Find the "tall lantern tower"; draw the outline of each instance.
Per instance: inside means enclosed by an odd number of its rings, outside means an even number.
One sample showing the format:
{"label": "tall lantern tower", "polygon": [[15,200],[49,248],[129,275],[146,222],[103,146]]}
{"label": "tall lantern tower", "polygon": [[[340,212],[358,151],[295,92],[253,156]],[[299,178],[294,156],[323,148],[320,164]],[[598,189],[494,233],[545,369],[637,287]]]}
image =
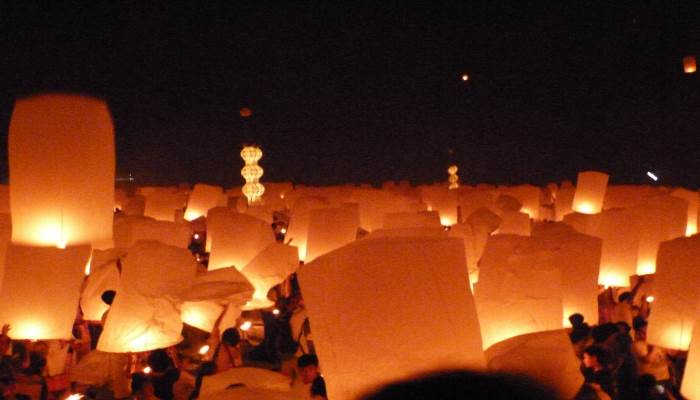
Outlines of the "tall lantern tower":
{"label": "tall lantern tower", "polygon": [[242,189],[243,194],[246,196],[249,206],[259,203],[265,190],[264,186],[259,181],[264,172],[262,167],[261,167],[256,163],[262,158],[263,152],[259,147],[254,145],[245,145],[240,154],[245,163],[245,164],[241,171],[242,176],[246,182]]}

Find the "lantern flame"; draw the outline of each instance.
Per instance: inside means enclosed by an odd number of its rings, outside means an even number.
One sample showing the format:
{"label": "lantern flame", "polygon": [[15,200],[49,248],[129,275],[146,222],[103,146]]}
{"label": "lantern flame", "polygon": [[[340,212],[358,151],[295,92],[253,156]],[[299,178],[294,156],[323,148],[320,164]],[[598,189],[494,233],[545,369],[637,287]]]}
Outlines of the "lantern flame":
{"label": "lantern flame", "polygon": [[647,296],[646,298],[646,302],[651,303],[655,300],[655,297],[653,296]]}
{"label": "lantern flame", "polygon": [[691,74],[696,72],[697,70],[697,65],[695,56],[687,56],[683,58],[683,62],[684,72],[687,74]]}
{"label": "lantern flame", "polygon": [[280,310],[279,309],[275,309],[272,311],[273,315],[278,315],[280,314]]}
{"label": "lantern flame", "polygon": [[75,394],[70,394],[67,398],[66,396],[66,400],[79,400],[84,398],[84,395],[77,393],[73,393]]}
{"label": "lantern flame", "polygon": [[252,326],[252,322],[250,321],[246,321],[241,324],[240,328],[242,331],[246,331],[250,330]]}
{"label": "lantern flame", "polygon": [[144,374],[150,374],[152,372],[152,368],[148,366],[144,368],[143,371]]}

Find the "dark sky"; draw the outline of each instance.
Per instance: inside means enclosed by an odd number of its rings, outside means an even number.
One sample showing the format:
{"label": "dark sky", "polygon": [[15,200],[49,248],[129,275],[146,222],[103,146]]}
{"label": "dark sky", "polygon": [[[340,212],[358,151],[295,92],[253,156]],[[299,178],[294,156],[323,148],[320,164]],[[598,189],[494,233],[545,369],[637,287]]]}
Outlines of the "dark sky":
{"label": "dark sky", "polygon": [[[574,178],[580,169],[596,169],[611,173],[613,182],[646,182],[645,171],[655,170],[665,183],[697,187],[700,182],[700,76],[682,74],[681,57],[700,53],[700,1],[586,1],[534,2],[515,0],[479,7],[466,2],[429,2],[414,6],[388,1],[361,8],[330,1],[261,6],[254,1],[213,3],[128,1],[50,8],[6,4],[0,5],[0,137],[2,144],[0,179],[7,181],[6,141],[8,125],[15,97],[53,90],[88,93],[108,100],[115,121],[118,175],[133,173],[139,184],[201,182],[234,186],[241,183],[239,150],[244,142],[257,142],[264,148],[265,180],[322,185],[349,182],[377,183],[391,179],[423,183],[446,179],[445,167],[452,161],[460,165],[460,178],[469,183],[537,183]],[[242,120],[237,110],[245,106],[254,110],[251,119]],[[459,77],[465,72],[472,78],[465,84]]]}

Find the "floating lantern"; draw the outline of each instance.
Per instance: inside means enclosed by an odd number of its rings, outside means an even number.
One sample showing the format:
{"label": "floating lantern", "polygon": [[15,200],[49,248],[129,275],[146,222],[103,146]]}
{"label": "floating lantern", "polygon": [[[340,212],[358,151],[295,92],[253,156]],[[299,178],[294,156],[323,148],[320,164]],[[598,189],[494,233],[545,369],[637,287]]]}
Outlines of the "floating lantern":
{"label": "floating lantern", "polygon": [[217,320],[223,311],[223,307],[215,302],[209,301],[201,301],[193,302],[185,301],[180,308],[180,315],[182,322],[199,329],[208,332],[212,331]]}
{"label": "floating lantern", "polygon": [[240,328],[243,332],[248,331],[252,328],[252,322],[250,321],[245,321],[241,324]]}
{"label": "floating lantern", "polygon": [[298,255],[298,251],[296,247],[285,245],[278,243],[273,243],[261,252],[242,269],[241,273],[248,279],[255,289],[252,300],[246,304],[245,309],[266,308],[275,304],[266,298],[269,290],[273,287],[281,283],[298,268],[299,264]]}
{"label": "floating lantern", "polygon": [[691,236],[698,232],[697,222],[698,220],[698,211],[700,207],[700,198],[697,191],[691,191],[683,188],[679,188],[670,193],[672,196],[684,199],[688,202],[688,207],[686,229],[685,236]]}
{"label": "floating lantern", "polygon": [[679,238],[661,243],[658,253],[657,268],[654,278],[654,300],[653,311],[650,315],[648,331],[648,342],[657,345],[670,349],[687,350],[693,333],[693,326],[698,319],[697,312],[700,305],[700,294],[697,289],[697,284],[700,280],[700,235],[695,235],[688,238]]}
{"label": "floating lantern", "polygon": [[[528,333],[562,328],[562,274],[555,261],[555,254],[542,243],[532,238],[513,235],[493,235],[489,239],[479,264],[479,280],[475,296],[483,340],[484,348],[508,338]],[[533,292],[533,288],[538,288],[537,293]]]}
{"label": "floating lantern", "polygon": [[498,189],[501,194],[506,194],[517,198],[523,205],[520,211],[529,215],[533,220],[539,220],[540,218],[539,210],[540,206],[540,200],[541,188],[531,185],[519,185],[506,187],[500,186]]}
{"label": "floating lantern", "polygon": [[529,215],[523,212],[513,211],[508,211],[500,213],[501,222],[496,233],[501,234],[511,234],[525,236],[530,236],[531,230],[531,221]]}
{"label": "floating lantern", "polygon": [[267,247],[275,242],[274,234],[268,223],[249,215],[237,213],[223,213],[217,216],[223,223],[218,222],[212,227],[217,229],[211,231],[211,251],[209,261],[209,269],[211,270],[233,266],[240,270],[244,267],[257,255]]}
{"label": "floating lantern", "polygon": [[103,302],[101,297],[104,292],[108,290],[117,290],[119,283],[119,270],[118,272],[116,261],[104,263],[103,265],[95,264],[93,256],[93,264],[91,267],[91,273],[87,279],[87,283],[82,293],[80,301],[80,305],[83,312],[83,319],[87,321],[100,321],[104,313],[108,310],[109,306]]}
{"label": "floating lantern", "polygon": [[186,193],[181,193],[170,187],[154,187],[153,190],[141,191],[146,199],[144,212],[144,216],[153,218],[162,221],[175,222],[176,211],[181,210],[185,206],[186,200]]}
{"label": "floating lantern", "polygon": [[[476,311],[465,273],[466,267],[462,240],[454,238],[402,238],[363,239],[324,255],[305,265],[298,274],[314,337],[314,345],[321,360],[329,398],[351,399],[381,384],[434,368],[465,368],[480,369],[485,367]],[[361,353],[346,343],[354,343],[364,349]],[[372,360],[373,368],[366,368],[368,358]],[[369,326],[372,333],[366,334]]]}
{"label": "floating lantern", "polygon": [[310,218],[310,214],[311,210],[325,208],[330,206],[328,199],[318,196],[304,196],[298,198],[294,203],[290,213],[290,219],[286,235],[285,240],[298,248],[299,260],[304,262],[307,252],[308,229]]}
{"label": "floating lantern", "polygon": [[182,322],[177,306],[180,301],[176,300],[190,289],[195,278],[197,265],[188,250],[167,245],[154,241],[141,241],[131,247],[122,264],[122,271],[118,290],[105,322],[104,329],[99,339],[97,350],[114,353],[140,352],[172,346],[181,341]]}
{"label": "floating lantern", "polygon": [[165,221],[160,221],[149,217],[131,216],[116,216],[114,224],[114,238],[115,246],[119,248],[128,248],[138,241],[143,240],[156,240],[165,244],[182,248],[188,248],[192,236],[192,232],[188,225]]}
{"label": "floating lantern", "polygon": [[63,247],[78,244],[91,244],[98,248],[112,248],[112,224],[114,200],[115,158],[113,125],[107,105],[103,101],[83,96],[60,94],[50,94],[30,97],[17,100],[9,126],[8,150],[10,190],[10,205],[13,222],[12,239],[14,243],[30,245]]}
{"label": "floating lantern", "polygon": [[341,247],[355,240],[357,236],[357,231],[359,227],[359,214],[357,204],[350,204],[339,208],[328,208],[310,211],[308,234],[307,253],[305,262],[309,262],[321,255]]}
{"label": "floating lantern", "polygon": [[7,251],[6,268],[0,291],[0,320],[4,324],[9,324],[12,328],[12,339],[46,340],[51,339],[71,339],[73,323],[80,296],[80,287],[83,281],[85,267],[89,260],[91,252],[90,245],[70,246],[63,250],[49,247],[39,247],[16,245],[11,244]]}
{"label": "floating lantern", "polygon": [[198,352],[202,356],[207,354],[209,352],[210,348],[210,346],[209,345],[205,345],[201,347],[200,348]]}
{"label": "floating lantern", "polygon": [[443,185],[433,185],[429,186],[423,186],[419,187],[421,198],[423,203],[427,204],[430,210],[438,211],[440,217],[441,225],[446,226],[450,226],[458,222],[458,191],[450,190]]}
{"label": "floating lantern", "polygon": [[448,168],[448,175],[449,189],[451,190],[458,189],[459,187],[459,178],[457,174],[459,168],[455,165],[453,165]]}
{"label": "floating lantern", "polygon": [[410,211],[409,199],[405,196],[397,194],[391,193],[385,190],[369,189],[355,189],[352,193],[350,201],[357,203],[359,208],[360,225],[364,230],[371,231],[382,228],[385,214],[393,212],[405,212]]}
{"label": "floating lantern", "polygon": [[691,74],[696,72],[697,70],[696,56],[687,56],[683,58],[683,64],[684,72],[687,74]]}
{"label": "floating lantern", "polygon": [[571,343],[565,330],[553,330],[552,331],[540,332],[517,336],[495,344],[485,351],[489,370],[494,373],[505,373],[526,376],[557,391],[557,398],[574,398],[584,380],[579,368],[580,362],[572,350]]}
{"label": "floating lantern", "polygon": [[223,193],[223,191],[221,187],[202,184],[196,184],[190,196],[184,216],[185,220],[192,221],[206,215],[208,210],[217,206],[219,200]]}
{"label": "floating lantern", "polygon": [[242,107],[239,111],[239,115],[243,118],[248,118],[252,116],[252,111],[250,108],[246,107]]}
{"label": "floating lantern", "polygon": [[465,73],[461,76],[462,81],[466,82],[467,81],[469,80],[469,75]]}
{"label": "floating lantern", "polygon": [[249,205],[257,203],[264,193],[265,189],[263,185],[259,183],[259,179],[263,176],[263,169],[256,164],[262,157],[263,154],[261,149],[256,146],[244,146],[240,154],[246,165],[242,168],[241,173],[246,182],[242,189],[242,191],[248,200]]}
{"label": "floating lantern", "polygon": [[577,179],[576,190],[574,195],[572,207],[573,211],[585,214],[593,214],[600,213],[602,209],[609,177],[609,175],[594,171],[588,171],[584,172],[580,172]]}

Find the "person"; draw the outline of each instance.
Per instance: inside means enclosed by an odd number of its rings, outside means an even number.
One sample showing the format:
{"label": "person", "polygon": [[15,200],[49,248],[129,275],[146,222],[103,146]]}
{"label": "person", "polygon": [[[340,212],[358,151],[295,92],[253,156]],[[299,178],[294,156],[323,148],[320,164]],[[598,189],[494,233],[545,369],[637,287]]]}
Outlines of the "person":
{"label": "person", "polygon": [[321,376],[319,368],[319,361],[316,355],[312,354],[303,354],[297,361],[297,365],[301,381],[305,386],[309,384],[309,393],[311,399],[327,399],[325,382],[324,378]]}
{"label": "person", "polygon": [[525,400],[551,400],[555,398],[554,391],[533,382],[525,378],[503,374],[488,374],[462,370],[450,370],[437,372],[415,378],[392,383],[384,386],[377,390],[361,396],[359,400],[430,400],[435,399],[450,400],[473,399],[508,400],[512,399]]}
{"label": "person", "polygon": [[610,352],[604,347],[600,345],[591,345],[584,350],[583,363],[584,370],[583,371],[585,382],[587,383],[599,385],[602,390],[612,398],[616,398],[613,382],[613,378],[610,369]]}
{"label": "person", "polygon": [[631,291],[624,292],[618,296],[618,302],[614,308],[613,318],[612,322],[625,322],[630,327],[632,326],[635,313],[633,302],[636,295],[641,286],[644,282],[644,276],[640,276],[637,282],[634,286]]}
{"label": "person", "polygon": [[570,315],[569,320],[572,326],[571,330],[569,333],[569,337],[573,345],[575,353],[580,360],[583,356],[583,350],[590,345],[592,341],[591,335],[591,328],[586,322],[585,324],[583,315],[579,313]]}
{"label": "person", "polygon": [[147,365],[151,368],[151,372],[147,375],[144,373],[137,373],[132,376],[132,394],[147,398],[152,394],[157,398],[163,400],[174,400],[174,394],[173,387],[175,383],[180,377],[180,370],[176,368],[172,360],[165,349],[159,349],[152,352],[147,359]]}
{"label": "person", "polygon": [[634,319],[633,323],[635,334],[635,340],[632,346],[632,354],[636,357],[639,367],[639,376],[651,375],[657,384],[665,388],[669,389],[673,386],[668,363],[665,351],[660,347],[648,344],[646,337],[648,323],[643,317],[639,316]]}

